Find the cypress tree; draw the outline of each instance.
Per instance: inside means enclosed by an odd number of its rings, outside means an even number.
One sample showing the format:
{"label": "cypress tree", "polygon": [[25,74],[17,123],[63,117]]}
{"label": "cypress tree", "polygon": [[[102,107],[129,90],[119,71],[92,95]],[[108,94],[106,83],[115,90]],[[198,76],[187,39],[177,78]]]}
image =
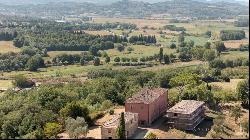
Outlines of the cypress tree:
{"label": "cypress tree", "polygon": [[160,48],[159,57],[159,61],[161,62],[163,58],[163,48]]}
{"label": "cypress tree", "polygon": [[119,125],[116,131],[116,138],[119,139],[126,139],[126,134],[125,125],[125,121],[124,112],[122,112],[121,115]]}
{"label": "cypress tree", "polygon": [[169,64],[170,63],[170,59],[169,55],[165,54],[164,56],[164,60],[165,64]]}

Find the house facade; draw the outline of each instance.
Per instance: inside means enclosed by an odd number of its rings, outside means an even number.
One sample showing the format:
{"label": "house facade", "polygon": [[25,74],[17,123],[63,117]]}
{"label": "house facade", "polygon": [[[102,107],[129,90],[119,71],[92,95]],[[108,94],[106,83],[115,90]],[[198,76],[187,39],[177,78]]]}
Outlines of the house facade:
{"label": "house facade", "polygon": [[[105,122],[101,127],[101,139],[115,139],[116,137],[116,131],[119,125],[120,119],[120,115],[117,115],[112,118],[112,119]],[[128,138],[132,136],[134,134],[138,127],[138,114],[136,113],[126,112],[124,113],[125,123],[126,137]]]}
{"label": "house facade", "polygon": [[129,112],[138,113],[139,117],[138,120],[139,126],[150,126],[153,121],[166,112],[167,108],[167,93],[168,93],[167,89],[161,88],[144,88],[136,94],[130,98],[126,100],[125,105],[125,112]]}
{"label": "house facade", "polygon": [[202,101],[188,100],[182,100],[182,101],[178,103],[167,111],[168,124],[173,127],[184,130],[194,130],[197,125],[202,122],[205,116],[205,109],[204,104],[206,104]]}

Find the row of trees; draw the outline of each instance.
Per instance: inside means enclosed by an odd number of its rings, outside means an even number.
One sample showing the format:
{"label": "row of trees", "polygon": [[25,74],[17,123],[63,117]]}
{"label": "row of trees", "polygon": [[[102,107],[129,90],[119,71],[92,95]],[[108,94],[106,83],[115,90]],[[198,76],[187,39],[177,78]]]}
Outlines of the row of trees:
{"label": "row of trees", "polygon": [[27,34],[18,35],[14,40],[14,45],[17,47],[29,46],[37,48],[45,48],[49,51],[88,51],[91,47],[95,47],[99,50],[103,50],[110,49],[114,48],[114,43],[116,43],[127,42],[127,41],[126,37],[122,37],[115,35],[100,36],[98,35],[81,34],[77,34],[66,32],[45,32],[39,33],[31,32]]}
{"label": "row of trees", "polygon": [[65,25],[64,29],[67,30],[100,30],[117,29],[127,29],[134,30],[138,27],[134,24],[128,23],[123,23],[118,22],[114,23],[86,23],[79,25]]}
{"label": "row of trees", "polygon": [[220,33],[220,38],[222,41],[231,40],[240,40],[245,38],[245,31],[241,30],[222,30]]}
{"label": "row of trees", "polygon": [[249,27],[249,19],[240,19],[234,22],[234,26],[239,27]]}
{"label": "row of trees", "polygon": [[187,30],[183,27],[177,27],[174,25],[166,25],[162,28],[166,30],[167,29],[171,31],[185,31]]}
{"label": "row of trees", "polygon": [[32,71],[37,71],[37,69],[45,66],[44,61],[41,55],[37,55],[31,56],[27,54],[21,54],[11,53],[7,53],[5,54],[0,54],[0,71],[9,71],[24,70],[26,69]]}
{"label": "row of trees", "polygon": [[249,66],[249,59],[247,58],[238,58],[234,60],[227,59],[225,60],[224,61],[218,58],[216,59],[215,59],[209,62],[209,66],[212,68],[216,68],[223,69],[229,67],[234,68],[232,67],[245,66]]}
{"label": "row of trees", "polygon": [[129,39],[129,43],[138,44],[156,44],[157,41],[155,36],[149,36],[151,35],[147,36],[143,36],[142,34],[138,36],[131,36]]}
{"label": "row of trees", "polygon": [[17,32],[15,30],[5,29],[0,29],[0,41],[8,41],[12,40],[17,36]]}

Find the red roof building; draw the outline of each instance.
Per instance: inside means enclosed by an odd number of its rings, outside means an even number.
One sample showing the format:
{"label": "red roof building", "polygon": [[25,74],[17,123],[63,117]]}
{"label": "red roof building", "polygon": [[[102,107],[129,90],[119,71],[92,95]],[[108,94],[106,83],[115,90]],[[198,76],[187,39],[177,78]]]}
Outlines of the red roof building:
{"label": "red roof building", "polygon": [[130,98],[126,100],[125,105],[125,112],[139,113],[137,114],[139,115],[138,122],[141,127],[142,126],[150,126],[152,122],[167,111],[167,96],[168,90],[163,88],[144,88],[136,94]]}

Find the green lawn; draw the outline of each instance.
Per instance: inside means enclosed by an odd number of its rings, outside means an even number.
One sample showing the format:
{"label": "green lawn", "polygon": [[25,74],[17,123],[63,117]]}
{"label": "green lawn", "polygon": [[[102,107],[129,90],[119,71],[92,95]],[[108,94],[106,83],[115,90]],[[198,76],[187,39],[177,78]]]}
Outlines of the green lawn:
{"label": "green lawn", "polygon": [[3,77],[10,78],[20,74],[27,76],[29,78],[46,78],[55,77],[58,75],[60,75],[64,77],[68,77],[72,74],[75,74],[83,76],[90,70],[95,69],[100,69],[104,67],[105,66],[96,66],[90,65],[86,66],[74,65],[70,65],[68,66],[54,66],[46,68],[40,68],[38,72],[20,71],[7,72],[3,72]]}
{"label": "green lawn", "polygon": [[[125,57],[132,58],[134,57],[139,58],[143,56],[153,56],[155,54],[159,53],[160,48],[155,46],[150,46],[136,45],[132,45],[134,46],[129,46],[131,47],[135,50],[130,53],[126,50],[122,52],[120,52],[116,49],[113,49],[106,51],[111,58],[111,59],[118,56],[119,57]],[[164,53],[170,54],[171,53],[175,53],[175,50],[174,49],[164,48]]]}
{"label": "green lawn", "polygon": [[249,52],[247,51],[243,52],[239,51],[231,51],[229,52],[223,53],[221,54],[221,58],[225,60],[228,59],[233,60],[239,58],[249,58]]}

